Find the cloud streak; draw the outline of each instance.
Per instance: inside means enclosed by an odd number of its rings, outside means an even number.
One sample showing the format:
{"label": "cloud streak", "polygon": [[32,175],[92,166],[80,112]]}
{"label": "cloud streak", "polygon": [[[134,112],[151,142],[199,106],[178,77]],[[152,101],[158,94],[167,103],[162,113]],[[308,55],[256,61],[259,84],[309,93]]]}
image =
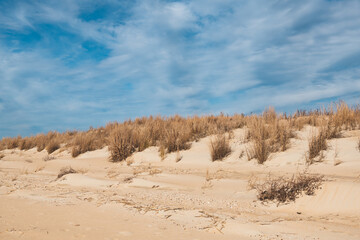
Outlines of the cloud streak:
{"label": "cloud streak", "polygon": [[360,91],[360,3],[356,1],[339,1],[311,0],[298,2],[280,1],[233,1],[229,0],[213,1],[123,1],[91,1],[1,1],[0,6],[4,11],[0,14],[0,57],[0,136],[30,135],[40,131],[61,130],[102,125],[109,121],[120,120],[151,114],[196,114],[226,112],[230,113],[260,111],[270,104],[282,110],[294,111],[296,107],[308,106],[328,99],[335,100],[341,98],[356,104]]}

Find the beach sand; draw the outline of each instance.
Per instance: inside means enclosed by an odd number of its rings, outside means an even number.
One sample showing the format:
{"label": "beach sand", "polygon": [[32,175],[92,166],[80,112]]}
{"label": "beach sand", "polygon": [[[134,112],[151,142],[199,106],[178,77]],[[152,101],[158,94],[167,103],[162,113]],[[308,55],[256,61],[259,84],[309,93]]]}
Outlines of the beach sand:
{"label": "beach sand", "polygon": [[[73,159],[68,150],[58,150],[50,155],[55,158],[45,162],[47,151],[37,152],[35,148],[27,151],[21,151],[17,149],[0,151],[5,155],[0,161],[0,239],[128,239],[327,239],[360,239],[360,152],[356,147],[360,131],[346,131],[341,138],[329,140],[329,146],[324,155],[323,161],[307,166],[305,159],[311,128],[306,127],[291,140],[291,147],[284,152],[273,153],[263,165],[259,165],[254,159],[249,161],[244,153],[249,143],[243,142],[245,129],[235,129],[231,142],[232,153],[222,161],[212,162],[209,149],[210,136],[193,143],[189,150],[168,154],[164,160],[160,159],[157,146],[134,154],[125,162],[115,163],[109,162],[109,153],[107,148],[85,153]],[[325,180],[313,196],[304,195],[297,198],[295,202],[283,203],[258,201],[256,190],[249,188],[249,179],[265,180],[269,174],[273,176],[288,176],[305,171],[310,174],[322,174]],[[61,169],[69,166],[78,172],[57,177]],[[181,161],[175,161],[180,155]]]}

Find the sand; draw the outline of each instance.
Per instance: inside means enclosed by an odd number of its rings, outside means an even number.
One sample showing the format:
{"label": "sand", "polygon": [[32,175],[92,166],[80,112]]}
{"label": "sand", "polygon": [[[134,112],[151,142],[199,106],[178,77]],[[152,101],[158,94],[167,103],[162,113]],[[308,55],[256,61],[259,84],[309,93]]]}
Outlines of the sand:
{"label": "sand", "polygon": [[[246,154],[241,154],[248,144],[243,142],[244,129],[235,130],[231,142],[232,154],[220,162],[212,162],[210,158],[209,143],[211,136],[193,143],[189,150],[180,152],[181,160],[176,162],[176,153],[169,154],[163,161],[159,156],[157,147],[151,147],[142,152],[136,153],[127,162],[113,163],[108,161],[109,153],[107,148],[85,153],[74,159],[68,151],[57,151],[50,155],[55,158],[45,162],[47,151],[37,152],[35,148],[27,151],[13,150],[0,151],[5,155],[0,161],[0,239],[175,239],[360,239],[360,152],[356,147],[360,131],[343,132],[343,137],[330,140],[323,161],[307,167],[305,163],[305,156],[310,129],[305,127],[291,142],[291,146],[287,151],[272,154],[269,160],[262,165],[257,164],[256,160],[247,161]],[[313,196],[302,195],[294,202],[279,204],[272,202],[260,202],[257,198],[257,192],[248,186],[249,179],[265,179],[268,174],[275,176],[291,175],[306,170],[311,174],[323,174],[325,181]],[[78,172],[57,178],[60,169],[69,165]]]}

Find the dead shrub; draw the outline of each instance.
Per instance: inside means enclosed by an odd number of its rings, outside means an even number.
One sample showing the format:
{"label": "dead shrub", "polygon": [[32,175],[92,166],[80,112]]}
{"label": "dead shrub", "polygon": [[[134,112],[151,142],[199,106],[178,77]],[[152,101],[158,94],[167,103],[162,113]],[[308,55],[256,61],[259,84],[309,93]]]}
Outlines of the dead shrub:
{"label": "dead shrub", "polygon": [[46,149],[48,153],[49,154],[53,153],[55,151],[60,148],[60,146],[59,142],[55,140],[51,140],[46,147]]}
{"label": "dead shrub", "polygon": [[[307,164],[312,164],[315,162],[315,158],[320,155],[321,152],[327,149],[327,143],[326,138],[327,140],[326,130],[323,129],[322,128],[318,134],[313,134],[309,141],[308,146],[309,148],[306,160]],[[321,159],[321,155],[320,158],[318,161],[322,160]]]}
{"label": "dead shrub", "polygon": [[59,173],[57,177],[58,179],[65,175],[70,174],[76,173],[78,172],[71,167],[72,166],[69,166],[61,168]]}
{"label": "dead shrub", "polygon": [[222,135],[217,135],[215,138],[210,141],[210,145],[211,157],[212,161],[221,160],[225,157],[229,155],[231,152],[231,148],[229,143],[229,139],[224,135],[226,134],[220,134]]}
{"label": "dead shrub", "polygon": [[291,201],[295,201],[298,196],[304,193],[307,195],[312,195],[316,192],[314,191],[319,188],[323,180],[323,176],[309,175],[305,173],[301,173],[292,176],[291,178],[281,177],[274,178],[269,175],[267,179],[263,183],[259,183],[250,179],[249,184],[250,189],[256,189],[258,194],[257,197],[260,201],[277,201],[278,203],[282,203]]}

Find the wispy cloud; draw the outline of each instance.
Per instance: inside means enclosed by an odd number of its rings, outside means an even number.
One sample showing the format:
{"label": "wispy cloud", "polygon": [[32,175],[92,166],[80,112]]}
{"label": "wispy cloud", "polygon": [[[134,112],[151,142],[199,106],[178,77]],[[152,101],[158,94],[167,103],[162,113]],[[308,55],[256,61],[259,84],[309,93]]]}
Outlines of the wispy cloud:
{"label": "wispy cloud", "polygon": [[151,114],[195,114],[225,112],[244,112],[259,111],[270,105],[289,111],[329,99],[344,99],[356,104],[360,93],[360,1],[332,1],[318,0],[296,1],[234,1],[230,0],[168,1],[155,0],[121,1],[109,0],[102,1],[2,1],[0,17],[0,127],[0,136],[21,134],[26,135],[54,129],[62,130],[102,125],[110,121]]}

